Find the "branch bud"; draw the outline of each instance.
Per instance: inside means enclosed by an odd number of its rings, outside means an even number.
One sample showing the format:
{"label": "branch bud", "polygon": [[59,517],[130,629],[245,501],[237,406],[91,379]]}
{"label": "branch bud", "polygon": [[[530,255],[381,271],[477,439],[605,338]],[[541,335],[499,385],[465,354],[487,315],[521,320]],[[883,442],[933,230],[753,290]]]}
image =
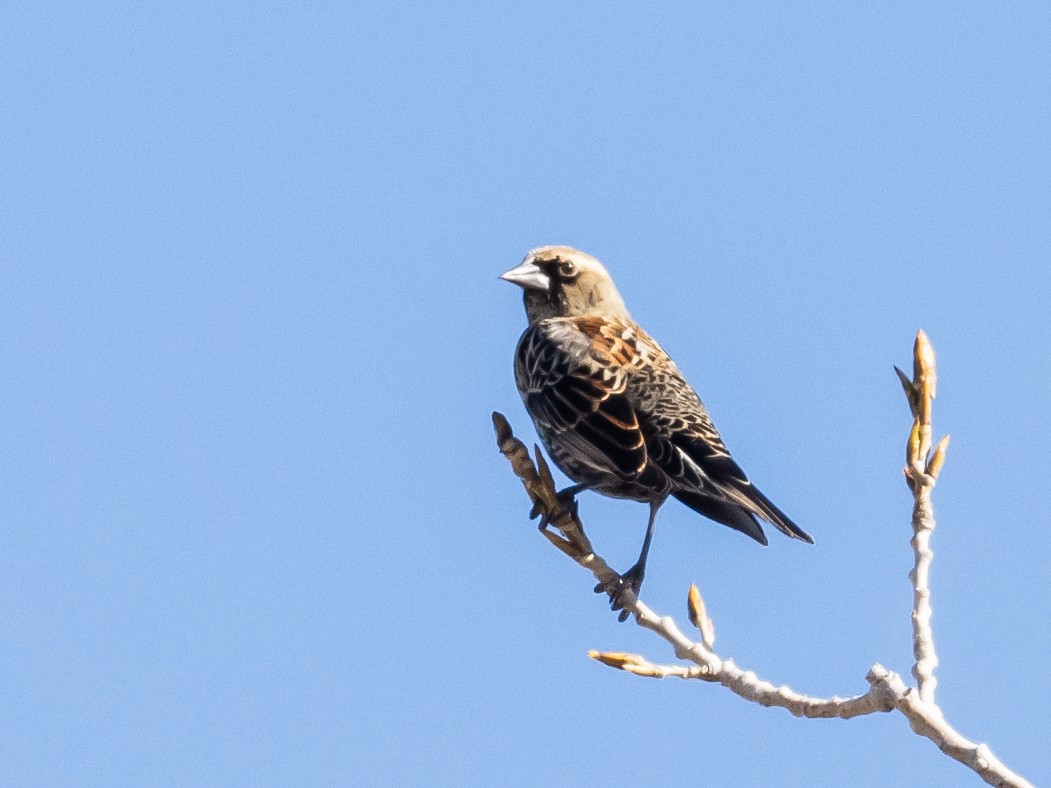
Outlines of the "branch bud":
{"label": "branch bud", "polygon": [[540,532],[555,546],[568,556],[574,560],[579,561],[583,556],[582,552],[575,543],[546,529]]}
{"label": "branch bud", "polygon": [[936,365],[936,357],[932,346],[925,332],[921,328],[917,334],[914,346],[914,382],[919,383],[926,378],[930,378],[930,397],[935,397]]}
{"label": "branch bud", "polygon": [[636,665],[645,661],[641,655],[621,652],[601,652],[591,649],[588,653],[588,657],[598,661],[608,666],[620,669],[626,669],[626,665]]}
{"label": "branch bud", "polygon": [[912,467],[920,460],[922,439],[920,419],[915,419],[911,428],[907,445],[907,466]]}
{"label": "branch bud", "polygon": [[555,490],[553,478],[548,465],[538,445],[534,444],[534,449],[536,460],[536,466],[538,475],[543,485],[553,491]]}
{"label": "branch bud", "polygon": [[918,392],[916,387],[906,374],[899,368],[895,365],[894,369],[898,377],[908,401],[913,416],[918,416]]}
{"label": "branch bud", "polygon": [[935,479],[937,479],[943,466],[947,449],[950,439],[950,435],[946,434],[939,442],[935,448],[929,461],[927,467],[927,473]]}
{"label": "branch bud", "polygon": [[696,585],[691,583],[688,593],[688,610],[689,620],[700,631],[703,643],[709,649],[713,648],[715,638],[714,623],[707,614],[704,601]]}

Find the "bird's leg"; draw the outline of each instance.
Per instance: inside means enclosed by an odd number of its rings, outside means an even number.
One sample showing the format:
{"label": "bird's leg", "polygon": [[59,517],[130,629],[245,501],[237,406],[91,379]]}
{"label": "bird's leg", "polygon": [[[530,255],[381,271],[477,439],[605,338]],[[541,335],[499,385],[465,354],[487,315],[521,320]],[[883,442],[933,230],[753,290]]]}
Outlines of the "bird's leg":
{"label": "bird's leg", "polygon": [[[575,516],[577,515],[577,503],[575,499],[576,494],[592,487],[594,483],[583,483],[569,486],[556,493],[557,497],[562,505]],[[542,516],[538,526],[539,530],[544,531],[550,522],[548,516]],[[539,513],[536,506],[530,516],[530,520]]]}
{"label": "bird's leg", "polygon": [[650,513],[646,532],[638,561],[622,576],[623,580],[631,585],[637,595],[643,581],[648,554],[654,530],[656,513],[663,503],[664,499],[650,503]]}
{"label": "bird's leg", "polygon": [[646,564],[654,530],[655,520],[657,512],[666,499],[666,496],[650,502],[650,511],[646,533],[639,558],[635,564],[626,572],[609,584],[600,584],[596,587],[595,592],[605,591],[611,596],[611,609],[621,611],[618,620],[622,622],[627,619],[630,611],[623,609],[628,601],[626,595],[629,590],[637,599],[644,577]]}
{"label": "bird's leg", "polygon": [[558,492],[557,496],[564,506],[571,511],[575,517],[577,513],[577,502],[575,498],[577,493],[590,489],[594,483],[582,483],[569,486]]}

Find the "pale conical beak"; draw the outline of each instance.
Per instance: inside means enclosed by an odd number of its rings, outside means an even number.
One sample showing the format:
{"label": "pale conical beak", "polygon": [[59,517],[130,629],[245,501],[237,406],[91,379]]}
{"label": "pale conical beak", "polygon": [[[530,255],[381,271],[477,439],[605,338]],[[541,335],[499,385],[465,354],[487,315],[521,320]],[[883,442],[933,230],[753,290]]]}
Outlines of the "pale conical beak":
{"label": "pale conical beak", "polygon": [[550,278],[541,268],[531,261],[526,261],[501,275],[500,278],[526,289],[533,289],[547,291],[550,286]]}

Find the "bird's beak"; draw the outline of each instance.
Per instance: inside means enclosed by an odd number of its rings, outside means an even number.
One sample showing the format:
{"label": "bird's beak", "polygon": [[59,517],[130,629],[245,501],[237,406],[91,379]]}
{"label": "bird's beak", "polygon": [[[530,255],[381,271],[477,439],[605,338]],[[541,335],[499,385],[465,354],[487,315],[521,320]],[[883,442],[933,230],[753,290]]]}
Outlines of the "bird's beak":
{"label": "bird's beak", "polygon": [[533,289],[547,291],[550,286],[550,278],[541,268],[531,261],[528,260],[503,274],[499,278],[520,286],[525,289]]}

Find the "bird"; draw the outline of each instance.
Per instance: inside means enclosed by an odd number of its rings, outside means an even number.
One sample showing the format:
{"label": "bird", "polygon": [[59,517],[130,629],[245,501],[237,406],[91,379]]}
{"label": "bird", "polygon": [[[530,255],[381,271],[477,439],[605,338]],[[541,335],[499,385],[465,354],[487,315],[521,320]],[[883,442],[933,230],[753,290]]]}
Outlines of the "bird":
{"label": "bird", "polygon": [[667,352],[633,320],[609,272],[595,257],[568,246],[553,245],[530,250],[521,263],[499,277],[522,288],[528,325],[517,344],[514,361],[515,380],[520,396],[551,459],[575,483],[558,494],[569,500],[586,489],[611,497],[645,502],[650,506],[647,527],[638,561],[611,586],[598,585],[596,591],[609,593],[612,608],[626,621],[629,589],[637,597],[644,578],[657,512],[670,496],[705,517],[743,533],[763,545],[769,543],[759,520],[765,521],[789,537],[813,544],[813,539],[753,485],[727,449],[704,404]]}

